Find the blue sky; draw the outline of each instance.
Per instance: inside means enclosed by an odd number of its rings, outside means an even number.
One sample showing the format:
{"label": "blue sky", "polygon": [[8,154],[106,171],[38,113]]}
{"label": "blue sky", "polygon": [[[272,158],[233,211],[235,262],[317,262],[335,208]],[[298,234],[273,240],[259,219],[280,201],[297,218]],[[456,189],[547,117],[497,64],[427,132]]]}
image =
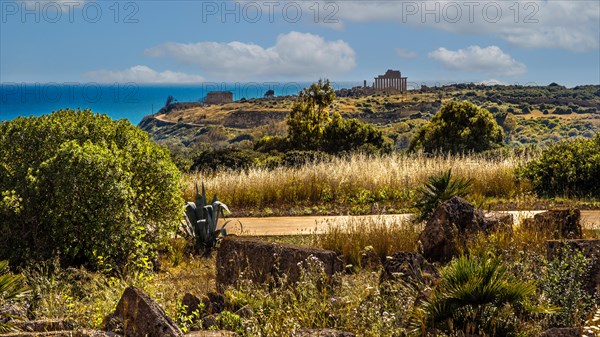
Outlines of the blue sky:
{"label": "blue sky", "polygon": [[49,82],[167,84],[187,84],[203,82],[302,81],[328,78],[334,81],[369,81],[389,68],[400,70],[410,83],[492,82],[546,85],[553,81],[568,86],[600,83],[600,1],[389,1],[152,1],[100,1],[78,0],[40,1],[0,0],[0,83]]}

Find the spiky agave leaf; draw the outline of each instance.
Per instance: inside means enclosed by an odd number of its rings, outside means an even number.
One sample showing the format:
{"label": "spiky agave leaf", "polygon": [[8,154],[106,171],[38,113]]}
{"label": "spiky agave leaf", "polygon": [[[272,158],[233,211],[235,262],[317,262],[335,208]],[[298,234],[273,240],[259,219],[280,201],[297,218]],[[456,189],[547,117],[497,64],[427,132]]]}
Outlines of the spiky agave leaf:
{"label": "spiky agave leaf", "polygon": [[195,246],[198,251],[204,249],[205,253],[216,245],[219,235],[227,236],[227,232],[224,227],[229,221],[226,222],[218,229],[219,216],[225,216],[225,211],[231,213],[228,206],[218,200],[217,194],[214,195],[211,203],[207,203],[205,183],[203,181],[200,193],[197,182],[196,184],[196,192],[195,203],[190,202],[186,203],[184,210],[185,224],[183,228],[184,235],[195,240]]}

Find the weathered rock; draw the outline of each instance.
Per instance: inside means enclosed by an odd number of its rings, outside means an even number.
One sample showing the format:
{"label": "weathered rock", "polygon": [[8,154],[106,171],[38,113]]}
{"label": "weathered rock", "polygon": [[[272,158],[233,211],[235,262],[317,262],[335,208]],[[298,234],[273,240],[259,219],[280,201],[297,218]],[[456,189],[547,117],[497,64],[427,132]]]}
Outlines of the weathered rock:
{"label": "weathered rock", "polygon": [[205,329],[210,329],[214,327],[218,327],[219,325],[217,319],[217,315],[215,314],[211,315],[209,315],[202,318],[202,328]]}
{"label": "weathered rock", "polygon": [[234,332],[222,330],[221,330],[219,331],[197,331],[186,334],[185,337],[234,337],[239,336]]}
{"label": "weathered rock", "polygon": [[204,305],[206,313],[211,314],[218,314],[222,312],[225,308],[225,297],[221,294],[214,292],[210,292],[205,296],[203,296],[202,301]]}
{"label": "weathered rock", "polygon": [[432,216],[427,222],[424,231],[420,234],[419,239],[423,248],[423,256],[430,261],[441,262],[448,262],[461,251],[460,250],[465,248],[467,239],[472,235],[481,231],[492,230],[494,225],[486,223],[484,215],[482,211],[478,210],[465,199],[456,196],[441,204],[435,211]]}
{"label": "weathered rock", "polygon": [[343,270],[343,264],[335,252],[319,249],[302,247],[294,245],[266,242],[251,238],[235,237],[228,237],[222,241],[216,257],[217,272],[216,281],[217,288],[221,293],[227,286],[234,285],[239,279],[249,279],[256,283],[279,283],[283,274],[287,275],[287,281],[292,283],[298,281],[300,274],[300,264],[311,256],[315,257],[323,263],[326,275],[330,276]]}
{"label": "weathered rock", "polygon": [[600,239],[576,239],[574,240],[553,240],[547,241],[546,248],[547,246],[547,259],[550,261],[557,257],[559,257],[563,247],[567,247],[571,250],[576,251],[581,251],[585,257],[589,259],[592,262],[590,272],[588,277],[585,281],[587,292],[593,295],[596,291],[600,291]]}
{"label": "weathered rock", "polygon": [[557,240],[560,239],[578,239],[582,238],[582,228],[580,222],[581,215],[579,209],[556,209],[537,214],[531,219],[525,219],[522,224],[523,227],[532,230],[545,234]]}
{"label": "weathered rock", "polygon": [[582,330],[579,328],[553,328],[543,332],[538,336],[541,337],[579,337],[583,336]]}
{"label": "weathered rock", "polygon": [[298,337],[356,337],[353,333],[331,329],[301,329],[293,336]]}
{"label": "weathered rock", "polygon": [[397,252],[389,256],[383,264],[383,269],[381,273],[380,282],[401,279],[410,284],[414,285],[431,283],[434,279],[439,278],[439,274],[437,268],[426,260],[422,255],[414,252]]}
{"label": "weathered rock", "polygon": [[514,216],[509,213],[505,213],[493,212],[485,215],[484,220],[483,230],[487,232],[500,231],[505,231],[512,234],[514,222]]}
{"label": "weathered rock", "polygon": [[193,313],[193,312],[198,310],[199,311],[201,300],[196,296],[190,293],[185,293],[181,303],[186,309],[186,315],[190,317]]}
{"label": "weathered rock", "polygon": [[181,336],[182,332],[165,313],[163,309],[144,292],[137,288],[131,286],[126,288],[114,312],[105,319],[106,330],[123,334],[129,337],[168,337]]}

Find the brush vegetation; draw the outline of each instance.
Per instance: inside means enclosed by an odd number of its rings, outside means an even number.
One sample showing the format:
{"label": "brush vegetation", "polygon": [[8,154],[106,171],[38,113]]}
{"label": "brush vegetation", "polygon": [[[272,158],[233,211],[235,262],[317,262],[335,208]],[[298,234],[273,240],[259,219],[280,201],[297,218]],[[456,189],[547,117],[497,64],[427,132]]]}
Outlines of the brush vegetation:
{"label": "brush vegetation", "polygon": [[377,156],[358,154],[315,161],[298,167],[281,166],[273,169],[263,168],[251,168],[244,170],[222,170],[214,172],[202,172],[184,174],[184,194],[187,199],[191,199],[195,192],[195,182],[204,181],[208,190],[218,190],[220,199],[236,210],[237,214],[261,214],[265,207],[286,214],[291,214],[295,211],[300,213],[306,208],[313,209],[314,213],[351,214],[364,214],[385,211],[390,212],[411,211],[413,203],[413,198],[417,190],[430,176],[451,170],[454,178],[472,181],[472,200],[512,200],[530,191],[528,183],[520,183],[515,179],[514,168],[528,161],[527,156],[517,156],[489,158],[481,155],[442,155],[430,156],[422,154],[407,155],[395,153],[389,155]]}

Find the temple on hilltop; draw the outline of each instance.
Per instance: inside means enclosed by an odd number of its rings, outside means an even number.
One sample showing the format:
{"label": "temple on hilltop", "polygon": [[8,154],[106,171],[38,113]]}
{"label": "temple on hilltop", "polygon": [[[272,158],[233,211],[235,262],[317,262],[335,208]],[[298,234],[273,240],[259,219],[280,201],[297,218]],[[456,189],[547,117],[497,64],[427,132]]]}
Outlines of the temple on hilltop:
{"label": "temple on hilltop", "polygon": [[402,77],[400,71],[396,70],[388,69],[384,75],[380,75],[374,78],[374,82],[373,87],[376,90],[407,92],[407,77]]}
{"label": "temple on hilltop", "polygon": [[212,92],[208,92],[206,97],[204,98],[203,102],[206,104],[220,104],[229,103],[233,102],[233,93],[229,91],[210,91]]}

